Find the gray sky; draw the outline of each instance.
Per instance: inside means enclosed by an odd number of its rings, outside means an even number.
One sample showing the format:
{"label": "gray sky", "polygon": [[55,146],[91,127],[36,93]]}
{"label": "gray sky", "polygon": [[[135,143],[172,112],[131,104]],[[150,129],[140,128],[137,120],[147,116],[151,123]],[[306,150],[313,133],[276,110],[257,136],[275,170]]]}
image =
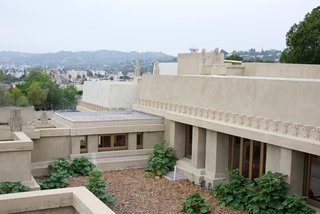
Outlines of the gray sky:
{"label": "gray sky", "polygon": [[110,50],[133,51],[160,51],[174,55],[180,52],[186,52],[191,47],[204,48],[211,50],[217,47],[228,51],[237,50],[246,50],[250,48],[263,49],[273,48],[282,50],[285,46],[285,34],[293,24],[302,20],[307,12],[319,5],[319,0],[185,0],[41,0],[0,0],[0,50],[31,52],[54,52],[62,50],[73,51],[106,49]]}

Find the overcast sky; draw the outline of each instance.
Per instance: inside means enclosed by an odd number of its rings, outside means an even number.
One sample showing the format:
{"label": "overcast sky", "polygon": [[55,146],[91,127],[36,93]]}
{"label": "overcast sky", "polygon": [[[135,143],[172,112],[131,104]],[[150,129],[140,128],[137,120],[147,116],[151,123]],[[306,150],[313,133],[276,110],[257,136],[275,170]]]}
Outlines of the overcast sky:
{"label": "overcast sky", "polygon": [[101,50],[101,49],[127,51],[160,51],[174,55],[180,52],[186,52],[190,47],[211,50],[217,47],[228,51],[237,50],[246,50],[250,48],[263,49],[273,48],[282,50],[285,46],[285,34],[293,24],[302,20],[307,12],[320,5],[318,0],[172,0],[0,0],[0,51],[45,52],[56,52],[61,50],[74,51]]}

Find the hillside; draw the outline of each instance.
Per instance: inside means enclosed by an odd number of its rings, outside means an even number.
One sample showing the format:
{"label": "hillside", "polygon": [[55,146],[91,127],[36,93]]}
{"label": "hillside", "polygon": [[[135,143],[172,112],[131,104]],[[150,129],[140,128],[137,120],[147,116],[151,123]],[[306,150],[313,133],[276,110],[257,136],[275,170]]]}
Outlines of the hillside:
{"label": "hillside", "polygon": [[101,66],[113,64],[125,63],[129,61],[134,61],[138,57],[143,61],[153,61],[157,59],[164,61],[169,61],[173,60],[174,56],[167,55],[161,52],[126,52],[106,50],[101,50],[97,51],[88,51],[74,52],[62,51],[55,53],[43,53],[39,54],[16,52],[4,51],[0,52],[0,65],[10,65],[19,66],[23,65],[47,67],[54,67],[61,66],[66,67],[97,66]]}

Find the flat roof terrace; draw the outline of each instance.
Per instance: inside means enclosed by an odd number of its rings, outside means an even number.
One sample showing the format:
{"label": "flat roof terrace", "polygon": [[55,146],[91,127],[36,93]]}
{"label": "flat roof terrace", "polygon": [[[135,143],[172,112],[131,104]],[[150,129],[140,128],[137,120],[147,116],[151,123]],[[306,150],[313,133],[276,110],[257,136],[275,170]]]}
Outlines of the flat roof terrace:
{"label": "flat roof terrace", "polygon": [[157,116],[150,114],[144,113],[130,109],[123,110],[100,112],[57,112],[53,115],[52,119],[55,124],[59,123],[60,127],[69,128],[71,129],[71,135],[90,134],[124,133],[137,132],[143,132],[164,131],[164,121],[163,117]]}
{"label": "flat roof terrace", "polygon": [[111,111],[103,112],[60,112],[54,113],[57,115],[69,121],[74,122],[79,122],[86,121],[84,122],[93,121],[118,121],[139,120],[158,120],[163,118],[158,116],[157,116],[128,109],[128,110]]}

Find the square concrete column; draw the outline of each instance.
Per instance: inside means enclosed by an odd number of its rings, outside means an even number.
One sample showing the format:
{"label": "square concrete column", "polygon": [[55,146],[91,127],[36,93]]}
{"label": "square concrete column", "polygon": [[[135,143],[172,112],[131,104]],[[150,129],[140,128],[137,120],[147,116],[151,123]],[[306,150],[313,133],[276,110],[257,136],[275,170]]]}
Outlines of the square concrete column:
{"label": "square concrete column", "polygon": [[285,148],[276,146],[267,143],[266,166],[266,171],[279,172],[289,177],[285,180],[290,184],[289,192],[296,193],[301,195],[303,191],[304,163],[304,153]]}
{"label": "square concrete column", "polygon": [[129,133],[128,136],[128,150],[136,150],[137,148],[137,133]]}
{"label": "square concrete column", "polygon": [[71,137],[71,154],[80,154],[80,143],[81,137],[75,136],[73,137]]}
{"label": "square concrete column", "polygon": [[98,152],[98,148],[99,136],[95,135],[91,135],[93,136],[88,136],[87,140],[88,139],[87,145],[88,149],[88,153],[91,153]]}
{"label": "square concrete column", "polygon": [[174,149],[178,159],[180,159],[184,157],[185,155],[185,148],[186,130],[186,125],[184,124],[173,121],[170,121],[170,137],[169,135],[170,142],[169,142],[171,147],[172,146]]}
{"label": "square concrete column", "polygon": [[229,140],[228,135],[209,130],[207,130],[206,133],[206,159],[205,163],[206,175],[213,179],[220,178],[224,178],[225,176],[226,168],[228,168],[229,156]]}
{"label": "square concrete column", "polygon": [[196,168],[204,168],[205,166],[206,148],[206,131],[205,129],[193,126],[192,146],[192,165]]}

